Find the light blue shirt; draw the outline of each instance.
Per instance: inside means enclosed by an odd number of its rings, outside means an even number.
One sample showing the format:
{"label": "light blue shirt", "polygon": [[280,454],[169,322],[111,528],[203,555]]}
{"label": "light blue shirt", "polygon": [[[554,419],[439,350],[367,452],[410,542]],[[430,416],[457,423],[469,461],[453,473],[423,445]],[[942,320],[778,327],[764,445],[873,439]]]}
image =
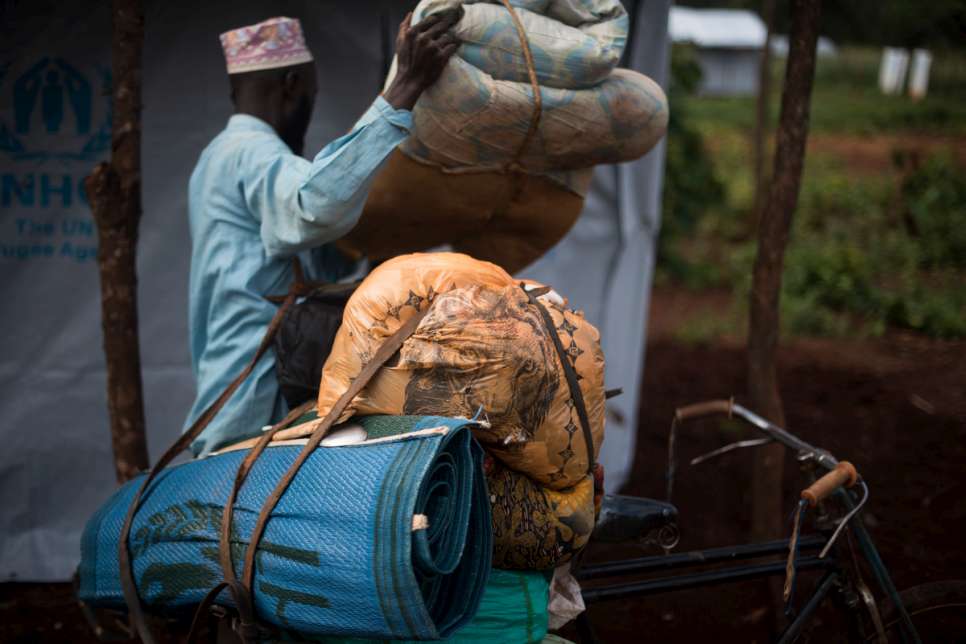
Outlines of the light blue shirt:
{"label": "light blue shirt", "polygon": [[[351,230],[359,218],[373,178],[392,150],[407,137],[413,122],[409,111],[394,109],[379,96],[350,132],[324,147],[312,162],[293,154],[270,125],[253,116],[238,113],[202,153],[189,183],[189,219],[192,242],[189,307],[190,351],[198,390],[185,429],[217,398],[252,358],[278,307],[265,296],[285,294],[294,278],[290,258],[297,253],[309,279],[334,281],[352,271],[352,264],[329,244]],[[269,351],[192,446],[195,455],[203,454],[230,442],[257,434],[262,426],[279,420],[287,410],[276,381],[273,352]]]}

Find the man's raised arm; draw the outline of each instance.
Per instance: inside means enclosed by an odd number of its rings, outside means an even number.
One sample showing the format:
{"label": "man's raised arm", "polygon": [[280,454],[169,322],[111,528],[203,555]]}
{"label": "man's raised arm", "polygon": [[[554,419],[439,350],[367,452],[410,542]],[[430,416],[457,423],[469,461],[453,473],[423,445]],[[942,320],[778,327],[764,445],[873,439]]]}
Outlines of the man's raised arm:
{"label": "man's raised arm", "polygon": [[412,123],[410,111],[423,90],[435,82],[460,43],[448,32],[459,16],[450,13],[428,17],[415,26],[411,26],[411,13],[404,21],[396,38],[397,74],[383,96],[378,97],[349,133],[326,145],[311,162],[288,152],[277,145],[256,145],[245,151],[241,169],[242,187],[247,205],[259,220],[262,241],[269,256],[287,256],[304,249],[336,240],[350,231],[359,219],[375,175],[391,152],[408,136]]}

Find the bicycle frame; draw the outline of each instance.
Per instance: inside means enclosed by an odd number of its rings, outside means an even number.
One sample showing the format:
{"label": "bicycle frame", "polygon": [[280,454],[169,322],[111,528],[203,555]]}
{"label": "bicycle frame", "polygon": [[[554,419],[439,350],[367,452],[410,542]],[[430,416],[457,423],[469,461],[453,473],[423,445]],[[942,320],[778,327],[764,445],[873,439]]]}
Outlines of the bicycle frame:
{"label": "bicycle frame", "polygon": [[[784,555],[788,553],[789,539],[701,550],[669,555],[659,555],[587,565],[579,569],[576,574],[581,583],[594,579],[668,571],[677,573],[650,579],[586,587],[581,593],[586,604],[657,594],[699,587],[709,587],[767,577],[784,576],[787,570]],[[793,642],[834,588],[847,582],[841,559],[837,555],[820,559],[817,555],[827,542],[827,535],[804,535],[799,538],[798,548],[801,555],[796,565],[797,572],[820,571],[825,573],[779,637],[778,643]],[[577,625],[582,642],[597,642],[587,614],[583,613],[578,619]],[[743,563],[750,560],[768,556],[782,556],[782,559],[760,563]],[[710,565],[728,563],[739,564],[708,570],[696,570]],[[856,535],[861,547],[865,539]]]}
{"label": "bicycle frame", "polygon": [[[785,575],[786,563],[783,559],[769,562],[736,565],[710,570],[693,570],[710,565],[731,562],[742,562],[763,557],[788,554],[789,543],[788,539],[760,543],[700,550],[670,555],[659,555],[583,566],[575,573],[581,582],[599,578],[662,571],[680,571],[680,573],[646,580],[588,587],[582,590],[583,600],[588,604],[700,587],[709,587],[759,578]],[[826,537],[819,535],[800,536],[798,547],[802,555],[797,564],[797,571],[824,571],[825,575],[781,637],[780,642],[789,642],[794,640],[842,575],[842,568],[837,558],[818,559],[817,554],[826,542]],[[588,617],[584,612],[577,620],[582,641],[596,642]]]}

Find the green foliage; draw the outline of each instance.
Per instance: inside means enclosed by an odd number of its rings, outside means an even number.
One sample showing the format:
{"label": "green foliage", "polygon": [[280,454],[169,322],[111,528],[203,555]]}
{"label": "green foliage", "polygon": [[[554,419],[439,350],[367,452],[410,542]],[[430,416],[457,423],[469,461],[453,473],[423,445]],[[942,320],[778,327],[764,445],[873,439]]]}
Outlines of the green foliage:
{"label": "green foliage", "polygon": [[666,162],[662,212],[662,241],[659,246],[659,259],[669,272],[678,277],[684,276],[687,271],[680,258],[664,240],[672,240],[692,233],[699,219],[708,209],[723,200],[724,188],[717,176],[700,132],[690,124],[688,108],[692,95],[700,80],[701,72],[692,50],[677,46],[672,57],[669,103],[671,107],[668,126]]}
{"label": "green foliage", "polygon": [[[966,337],[966,295],[957,285],[963,277],[955,271],[966,263],[966,237],[961,230],[966,199],[966,181],[945,155],[928,159],[895,188],[889,181],[854,181],[844,173],[826,170],[807,174],[793,237],[787,253],[783,281],[782,306],[787,332],[823,335],[880,334],[889,326],[909,329],[937,337]],[[910,213],[897,218],[892,203],[906,203]]]}
{"label": "green foliage", "polygon": [[736,310],[724,311],[722,315],[706,316],[698,316],[685,320],[680,326],[675,329],[674,337],[677,342],[689,345],[702,345],[710,343],[720,337],[734,334],[737,329],[744,327],[744,322],[741,316]]}
{"label": "green foliage", "polygon": [[[812,132],[828,141],[809,150],[791,240],[786,253],[781,304],[784,333],[842,336],[880,335],[890,328],[908,329],[935,337],[966,337],[966,169],[951,154],[894,153],[895,168],[883,170],[851,165],[847,148],[826,135],[837,134],[872,143],[870,154],[877,154],[873,132],[904,133],[903,139],[918,150],[917,137],[924,132],[932,142],[936,133],[954,143],[966,134],[966,107],[942,97],[915,103],[903,97],[882,97],[875,88],[876,56],[858,50],[821,64],[813,98]],[[752,183],[749,136],[754,112],[754,98],[699,98],[672,88],[672,113],[678,120],[670,131],[664,220],[657,277],[691,289],[731,287],[734,294],[733,310],[687,322],[679,331],[680,340],[695,342],[744,331],[755,246],[751,217]],[[674,49],[676,78],[694,79],[686,50]],[[778,96],[772,101],[777,121]]]}
{"label": "green foliage", "polygon": [[[918,239],[922,263],[926,268],[949,267],[966,267],[966,174],[963,169],[956,167],[948,155],[932,156],[923,163],[912,161],[914,168],[901,182],[901,195],[909,232]],[[897,160],[900,164],[904,163],[906,156],[900,153]]]}
{"label": "green foliage", "polygon": [[[847,133],[868,135],[900,131],[935,134],[966,134],[966,55],[960,52],[936,52],[934,58],[927,97],[920,101],[913,101],[905,96],[883,96],[878,89],[878,72],[881,54],[879,49],[842,47],[837,56],[818,58],[810,121],[810,132],[817,134]],[[695,126],[707,124],[750,132],[755,117],[755,96],[739,96],[735,97],[703,97],[688,104]],[[778,119],[785,59],[773,60],[769,121],[773,127]]]}

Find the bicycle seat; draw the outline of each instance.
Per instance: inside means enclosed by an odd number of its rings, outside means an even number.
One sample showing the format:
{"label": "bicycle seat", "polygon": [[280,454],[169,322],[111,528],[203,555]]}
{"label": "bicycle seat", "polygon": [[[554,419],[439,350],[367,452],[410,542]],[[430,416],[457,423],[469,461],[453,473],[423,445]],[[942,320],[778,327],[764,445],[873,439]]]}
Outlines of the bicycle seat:
{"label": "bicycle seat", "polygon": [[672,504],[647,498],[619,495],[604,495],[600,514],[592,536],[592,541],[615,543],[645,540],[652,534],[666,527],[675,527],[678,515],[677,509]]}

